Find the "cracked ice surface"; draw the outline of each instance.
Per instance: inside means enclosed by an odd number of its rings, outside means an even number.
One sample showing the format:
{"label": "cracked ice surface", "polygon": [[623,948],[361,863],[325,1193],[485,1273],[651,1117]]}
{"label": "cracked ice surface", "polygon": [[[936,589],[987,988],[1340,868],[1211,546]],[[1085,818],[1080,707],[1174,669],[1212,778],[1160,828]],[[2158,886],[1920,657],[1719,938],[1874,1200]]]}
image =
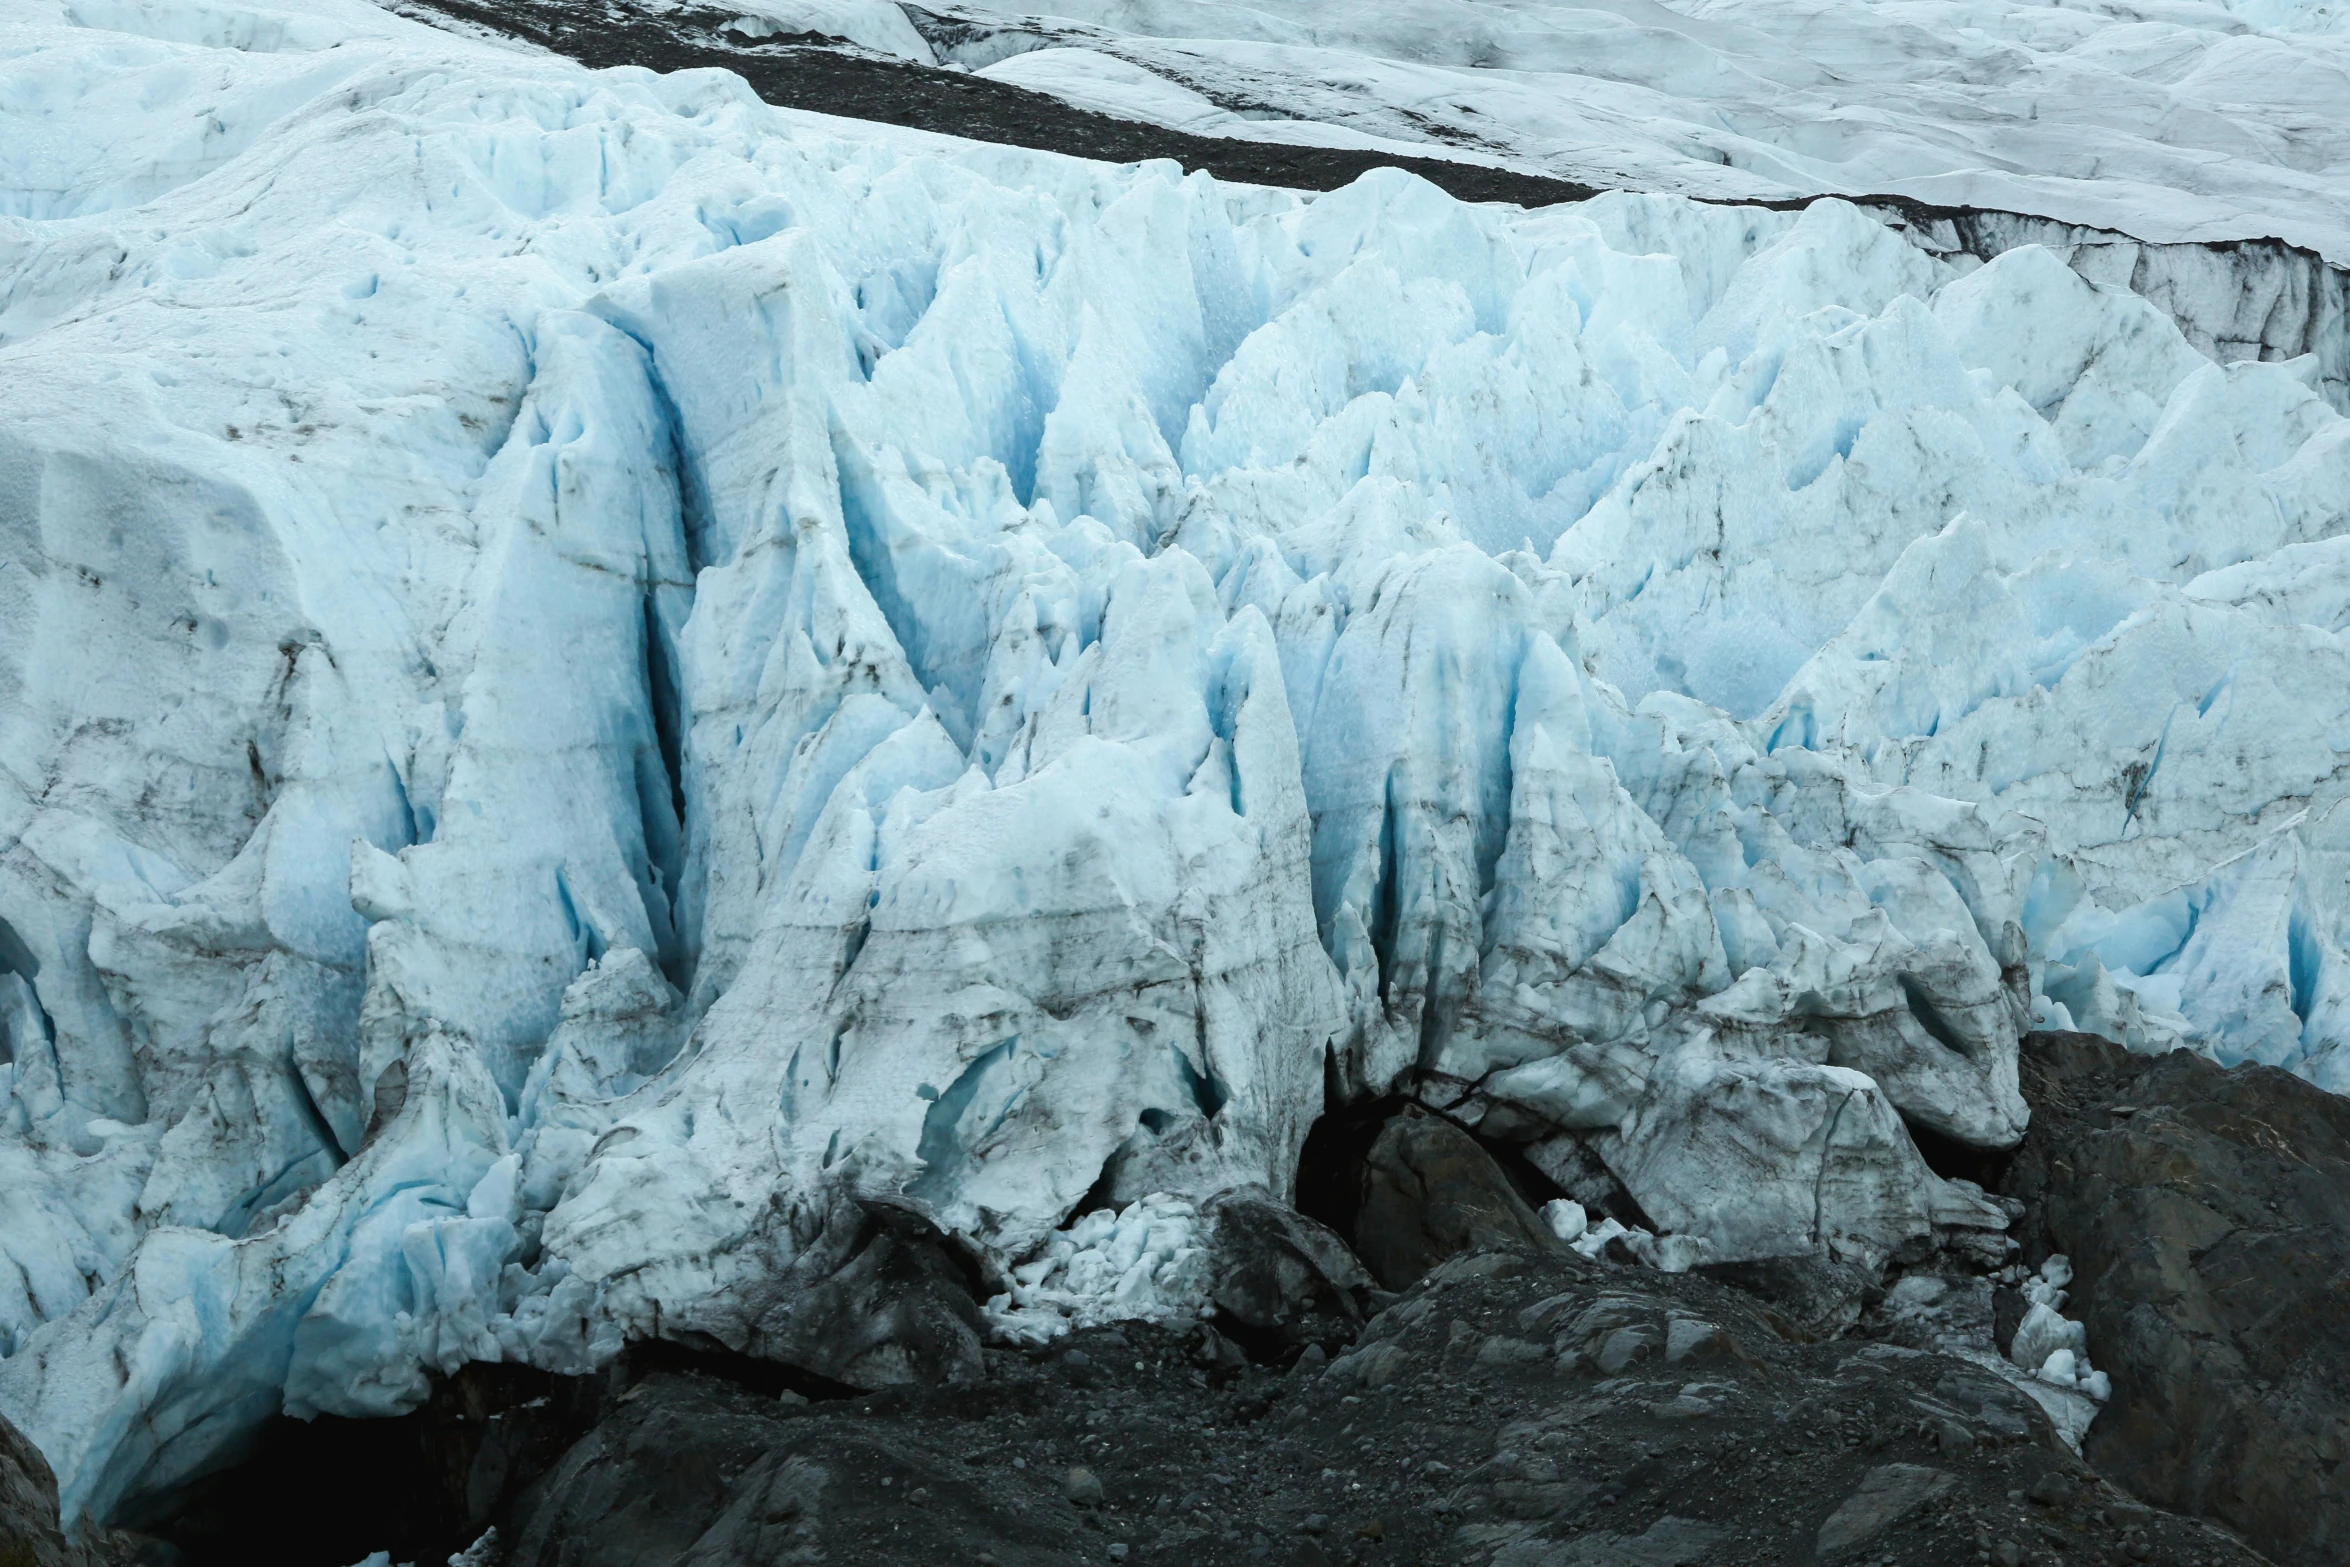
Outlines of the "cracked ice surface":
{"label": "cracked ice surface", "polygon": [[699,1331],[756,1351],[774,1280],[821,1250],[844,1193],[915,1204],[1070,1303],[1189,1290],[1179,1224],[1052,1241],[1087,1194],[1149,1217],[1241,1182],[1285,1191],[1327,1079],[1364,1096],[1407,1082],[1549,1158],[1603,1158],[1663,1230],[1720,1255],[1872,1250],[2001,1218],[1923,1167],[1904,1120],[1986,1146],[2020,1135],[2015,1037],[2032,1017],[2350,1082],[2344,973],[2350,425],[2311,389],[2312,362],[2213,364],[2152,305],[2026,247],[1986,265],[1936,258],[1839,202],[1788,215],[1625,195],[1534,214],[1468,208],[1396,174],[1313,200],[769,110],[727,75],[592,74],[328,2],[297,18],[232,6],[14,3],[0,84],[0,1012],[8,1044],[0,1406],[45,1448],[70,1511],[100,1513],[197,1470],[269,1412],[395,1413],[468,1358],[586,1370],[628,1336]]}

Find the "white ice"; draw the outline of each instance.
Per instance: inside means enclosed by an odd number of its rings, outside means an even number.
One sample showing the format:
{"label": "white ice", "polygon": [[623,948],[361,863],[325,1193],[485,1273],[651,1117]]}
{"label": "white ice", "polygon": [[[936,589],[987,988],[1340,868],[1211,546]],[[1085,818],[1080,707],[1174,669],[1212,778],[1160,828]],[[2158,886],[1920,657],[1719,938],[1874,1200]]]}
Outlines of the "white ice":
{"label": "white ice", "polygon": [[2023,1279],[2021,1288],[2029,1307],[2008,1348],[2009,1358],[2018,1366],[2053,1387],[2075,1391],[2101,1403],[2111,1396],[2110,1377],[2089,1365],[2084,1324],[2061,1315],[2069,1295],[2064,1287],[2073,1279],[2068,1257],[2060,1254],[2046,1258],[2036,1275]]}
{"label": "white ice", "polygon": [[[1285,1194],[1328,1079],[1361,1096],[1413,1081],[1545,1160],[1603,1157],[1681,1256],[1861,1255],[2005,1218],[1922,1164],[1907,1127],[1996,1147],[2023,1130],[2015,1041],[2034,1017],[2345,1082],[2350,425],[2316,388],[2317,362],[2214,363],[2154,303],[2027,246],[1985,265],[1932,253],[1840,201],[1789,214],[1623,195],[1537,213],[1467,207],[1392,171],[1314,199],[770,110],[727,74],[601,73],[412,26],[362,4],[0,3],[0,985],[7,1042],[0,1405],[51,1457],[69,1513],[101,1515],[211,1464],[268,1413],[394,1414],[468,1359],[587,1371],[631,1336],[700,1331],[730,1343],[848,1192],[922,1206],[1066,1319],[1102,1309],[1148,1255],[1153,1301],[1182,1295],[1182,1236],[1132,1221],[1243,1183]],[[1103,1202],[1129,1217],[1081,1243],[1063,1225]]]}
{"label": "white ice", "polygon": [[2062,1315],[2072,1274],[2069,1258],[2059,1253],[2046,1259],[2036,1273],[2014,1270],[2028,1304],[2027,1314],[2006,1348],[2004,1362],[1979,1356],[1989,1368],[2001,1372],[2042,1406],[2062,1438],[2077,1451],[2098,1410],[2112,1395],[2110,1376],[2090,1366],[2084,1325]]}
{"label": "white ice", "polygon": [[1071,1329],[1113,1321],[1181,1322],[1199,1314],[1209,1295],[1208,1256],[1195,1203],[1155,1192],[1120,1209],[1096,1209],[1050,1237],[1034,1257],[1011,1268],[1011,1289],[989,1300],[986,1313],[995,1332],[1014,1342],[1045,1342]]}

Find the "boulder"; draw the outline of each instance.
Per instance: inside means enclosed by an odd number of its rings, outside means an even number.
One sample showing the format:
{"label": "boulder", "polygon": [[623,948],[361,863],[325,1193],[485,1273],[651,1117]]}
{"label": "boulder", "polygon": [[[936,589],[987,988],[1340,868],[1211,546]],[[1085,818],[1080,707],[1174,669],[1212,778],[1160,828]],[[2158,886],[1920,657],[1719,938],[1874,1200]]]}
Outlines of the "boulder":
{"label": "boulder", "polygon": [[134,1543],[119,1534],[84,1531],[69,1533],[60,1524],[58,1489],[50,1466],[39,1450],[12,1424],[0,1417],[0,1567],[110,1567],[135,1560]]}
{"label": "boulder", "polygon": [[695,1324],[727,1347],[856,1389],[969,1381],[980,1375],[983,1319],[977,1300],[982,1287],[975,1264],[925,1214],[889,1202],[858,1201],[836,1193],[817,1235],[781,1273],[733,1296],[720,1297]]}
{"label": "boulder", "polygon": [[2085,1323],[2090,1356],[2112,1378],[2113,1396],[2087,1437],[2087,1457],[2150,1503],[2219,1518],[2286,1567],[2317,1567],[2350,1559],[2350,1492],[2341,1465],[2350,1452],[2350,1102],[2278,1069],[2254,1065],[2224,1069],[2188,1052],[2145,1058],[2088,1035],[2034,1034],[2025,1041],[2022,1076],[2035,1118],[2003,1186],[2027,1204],[2026,1256],[2065,1252],[2076,1272],[2069,1314]]}
{"label": "boulder", "polygon": [[1227,1334],[1243,1340],[1258,1358],[1287,1359],[1310,1343],[1331,1350],[1356,1337],[1369,1313],[1373,1280],[1337,1233],[1255,1188],[1236,1188],[1218,1194],[1203,1205],[1202,1216],[1208,1227],[1210,1298],[1218,1323]]}
{"label": "boulder", "polygon": [[1413,1107],[1392,1118],[1373,1141],[1364,1163],[1354,1223],[1355,1251],[1382,1285],[1392,1290],[1407,1288],[1438,1263],[1459,1253],[1490,1248],[1560,1249],[1562,1245],[1516,1190],[1494,1158],[1468,1134],[1443,1119]]}

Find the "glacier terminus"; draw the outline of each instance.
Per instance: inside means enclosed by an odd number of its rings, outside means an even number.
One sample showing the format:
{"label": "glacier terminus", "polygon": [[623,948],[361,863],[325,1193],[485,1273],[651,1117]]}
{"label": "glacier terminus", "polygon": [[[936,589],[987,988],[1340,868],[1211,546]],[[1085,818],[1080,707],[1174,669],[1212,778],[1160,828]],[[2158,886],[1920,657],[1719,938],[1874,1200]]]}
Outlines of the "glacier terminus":
{"label": "glacier terminus", "polygon": [[[1986,258],[1835,197],[1773,207],[1628,190],[1543,209],[1467,204],[1393,169],[1317,196],[773,109],[723,71],[598,70],[344,1],[6,0],[0,47],[0,1409],[48,1455],[68,1517],[109,1518],[202,1472],[273,1415],[400,1415],[468,1361],[583,1374],[648,1338],[772,1349],[866,1204],[918,1214],[969,1249],[1013,1337],[1197,1303],[1201,1205],[1234,1187],[1290,1197],[1308,1132],[1329,1108],[1406,1094],[1559,1178],[1603,1169],[1653,1222],[1639,1244],[1662,1265],[1808,1255],[1860,1261],[2006,1229],[1999,1203],[1929,1167],[1918,1142],[2001,1151],[2025,1135],[2017,1040],[2036,1027],[2277,1066],[2350,1093],[2350,340],[2334,264],[2306,252],[2248,325],[2226,252],[2045,221]],[[2032,1286],[2049,1386],[2097,1396],[2053,1263]]]}

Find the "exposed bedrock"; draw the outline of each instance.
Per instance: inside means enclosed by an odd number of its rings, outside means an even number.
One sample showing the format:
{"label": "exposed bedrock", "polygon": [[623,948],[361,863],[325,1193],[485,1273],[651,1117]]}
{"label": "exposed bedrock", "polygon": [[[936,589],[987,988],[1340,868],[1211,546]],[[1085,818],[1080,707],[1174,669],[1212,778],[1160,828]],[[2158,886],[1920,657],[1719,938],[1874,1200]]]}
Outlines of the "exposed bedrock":
{"label": "exposed bedrock", "polygon": [[1389,1289],[1407,1288],[1438,1263],[1461,1251],[1504,1246],[1539,1250],[1559,1244],[1485,1151],[1463,1131],[1438,1118],[1408,1109],[1387,1122],[1369,1147],[1357,1176],[1352,1239],[1369,1269]]}
{"label": "exposed bedrock", "polygon": [[[1528,1207],[1501,1156],[1426,1111],[1403,1106],[1310,1140],[1300,1193],[1316,1205],[1354,1193],[1352,1229],[1366,1248],[1417,1271],[1400,1295],[1376,1289],[1336,1233],[1253,1190],[1208,1199],[1202,1322],[1101,1324],[962,1366],[906,1362],[889,1386],[863,1390],[770,1360],[641,1344],[589,1377],[477,1364],[436,1382],[422,1409],[394,1420],[277,1421],[240,1466],[197,1482],[147,1522],[199,1567],[253,1556],[331,1567],[378,1547],[423,1559],[496,1533],[507,1563],[953,1560],[988,1551],[1002,1564],[1089,1560],[1117,1541],[1137,1560],[1265,1561],[1403,1560],[1429,1550],[1529,1563],[1637,1560],[1669,1545],[1689,1559],[1967,1563],[2008,1548],[2180,1566],[2263,1560],[2191,1515],[2202,1512],[2261,1539],[2263,1521],[2196,1496],[2153,1496],[2128,1467],[2127,1416],[2079,1462],[2043,1407],[2048,1392],[1992,1350],[2016,1325],[1966,1249],[1913,1252],[1882,1273],[1806,1255],[1664,1273],[1612,1243],[1577,1256]],[[2145,1067],[2111,1059],[2026,1077],[2050,1139],[2101,1113],[2115,1071],[2145,1090]],[[839,1315],[798,1347],[832,1364],[853,1364],[901,1317]],[[2011,1171],[2036,1241],[2064,1202],[2036,1177],[2057,1161],[2034,1133]],[[2191,1471],[2227,1467],[2244,1427],[2209,1422],[2168,1436]],[[2299,1281],[2228,1280],[2244,1321],[2290,1312]],[[2203,1148],[2177,1147],[2171,1185],[2243,1184]],[[2166,1369],[2237,1370],[2225,1347],[2182,1337]],[[2205,1121],[2245,1128],[2246,1106],[2224,1089],[2185,1100]],[[2266,1132],[2328,1157],[2305,1121],[2271,1108]],[[355,1469],[371,1476],[363,1498],[322,1509],[283,1496],[330,1497]],[[2079,1043],[2035,1035],[2035,1068]],[[2090,1342],[2123,1379],[2122,1352],[2099,1336]],[[2104,1212],[2098,1225],[2145,1224],[2147,1214]],[[2158,1114],[2162,1095],[2137,1091],[2136,1115]],[[2253,1092],[2283,1076],[2229,1073]],[[2319,1365],[2295,1396],[2327,1391]]]}
{"label": "exposed bedrock", "polygon": [[[531,1385],[506,1368],[470,1369],[400,1421],[330,1422],[311,1435],[315,1464],[280,1442],[210,1502],[214,1521],[235,1503],[285,1508],[284,1488],[363,1460],[374,1482],[336,1517],[291,1507],[312,1533],[249,1532],[291,1567],[346,1566],[372,1547],[421,1560],[497,1532],[495,1555],[511,1567],[658,1567],[822,1561],[852,1567],[993,1560],[1002,1567],[1067,1567],[1106,1560],[1304,1567],[1471,1559],[1523,1567],[1799,1561],[1953,1567],[2062,1551],[2067,1559],[2180,1567],[2255,1567],[2263,1559],[2217,1529],[2142,1504],[2106,1483],[2065,1448],[2032,1398],[1984,1365],[1935,1347],[1864,1335],[1816,1342],[1740,1293],[1698,1277],[1590,1261],[1559,1250],[1459,1254],[1383,1305],[1334,1357],[1314,1345],[1290,1363],[1252,1364],[1199,1330],[1143,1323],[1090,1327],[1029,1351],[991,1349],[978,1382],[859,1395],[780,1387],[750,1364],[624,1358],[590,1386]],[[231,1535],[178,1531],[195,1567],[242,1560]]]}
{"label": "exposed bedrock", "polygon": [[2070,1310],[2086,1324],[2088,1349],[2113,1381],[2113,1397],[2088,1436],[2087,1456],[2107,1474],[2153,1504],[2221,1519],[2278,1562],[2304,1567],[2340,1562],[2350,1547],[2350,1266],[2350,1101],[2267,1067],[2218,1068],[2186,1052],[2145,1059],[2086,1035],[2036,1034],[2025,1040],[2025,1087],[2036,1109],[2033,1127],[2007,1174],[2004,1189],[2027,1202],[2026,1253],[2069,1253],[2075,1273]]}
{"label": "exposed bedrock", "polygon": [[55,1479],[40,1451],[11,1424],[0,1417],[0,1563],[8,1567],[123,1567],[137,1559],[138,1542],[126,1535],[84,1526],[70,1529],[61,1524]]}
{"label": "exposed bedrock", "polygon": [[1253,1359],[1283,1363],[1310,1344],[1329,1352],[1351,1342],[1374,1307],[1374,1281],[1340,1235],[1259,1189],[1237,1189],[1213,1196],[1201,1209],[1207,1227],[1205,1300],[1220,1333],[1243,1344]]}

